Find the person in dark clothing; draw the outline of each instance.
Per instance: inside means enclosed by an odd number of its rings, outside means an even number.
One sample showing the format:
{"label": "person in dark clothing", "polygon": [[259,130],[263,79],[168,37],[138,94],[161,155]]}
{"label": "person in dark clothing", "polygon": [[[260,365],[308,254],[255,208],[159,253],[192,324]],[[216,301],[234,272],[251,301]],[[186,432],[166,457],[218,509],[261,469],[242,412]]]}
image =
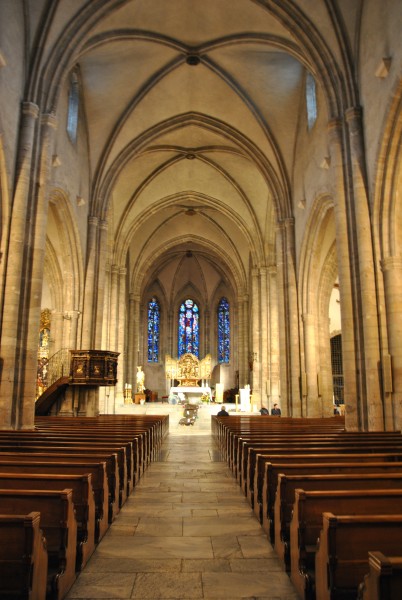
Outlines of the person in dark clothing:
{"label": "person in dark clothing", "polygon": [[267,415],[269,415],[269,412],[267,408],[263,406],[260,410],[261,411],[259,411],[262,416]]}
{"label": "person in dark clothing", "polygon": [[278,406],[277,404],[274,404],[272,409],[271,410],[271,415],[276,416],[280,416],[281,414],[281,410]]}
{"label": "person in dark clothing", "polygon": [[229,416],[229,414],[226,410],[226,407],[224,406],[222,406],[220,411],[217,414],[217,416]]}

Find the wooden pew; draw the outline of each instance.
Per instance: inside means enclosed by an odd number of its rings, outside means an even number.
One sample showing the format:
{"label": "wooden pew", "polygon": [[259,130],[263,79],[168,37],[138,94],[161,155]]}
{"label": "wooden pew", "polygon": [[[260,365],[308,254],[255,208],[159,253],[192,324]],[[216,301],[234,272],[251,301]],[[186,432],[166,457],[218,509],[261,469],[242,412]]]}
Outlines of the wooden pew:
{"label": "wooden pew", "polygon": [[257,454],[265,454],[274,453],[275,448],[279,452],[284,450],[288,453],[339,453],[346,454],[369,453],[378,453],[397,452],[402,453],[402,436],[398,435],[398,437],[387,441],[376,441],[366,437],[356,437],[352,439],[338,440],[330,438],[319,441],[311,440],[306,436],[300,439],[290,438],[283,438],[279,441],[273,440],[262,445],[251,442],[244,443],[239,450],[238,458],[239,462],[238,467],[238,478],[244,492],[247,496],[247,476],[251,481],[251,489],[254,489],[254,469],[251,474],[248,463],[250,457],[254,456],[253,470],[255,467],[255,458]]}
{"label": "wooden pew", "polygon": [[381,552],[376,551],[374,552],[369,552],[369,573],[365,575],[363,583],[359,585],[358,600],[400,600],[402,597],[402,556],[386,556]]}
{"label": "wooden pew", "polygon": [[254,511],[264,528],[269,515],[267,511],[273,503],[276,491],[277,483],[277,474],[281,472],[286,473],[286,466],[296,470],[292,473],[289,470],[289,474],[297,474],[298,465],[305,466],[314,464],[318,466],[321,464],[352,464],[367,465],[367,463],[371,463],[380,467],[384,464],[389,465],[394,465],[398,468],[398,464],[402,462],[402,454],[384,453],[378,453],[360,454],[351,455],[347,454],[320,454],[316,455],[302,454],[297,456],[286,454],[277,456],[265,455],[257,455],[256,474],[254,481]]}
{"label": "wooden pew", "polygon": [[40,525],[40,512],[32,512],[26,515],[16,515],[0,514],[0,600],[15,598],[22,600],[44,600],[46,595],[48,564],[48,558],[45,540]]}
{"label": "wooden pew", "polygon": [[90,472],[91,477],[95,506],[95,543],[98,543],[108,529],[108,496],[109,494],[105,462],[90,462],[82,460],[81,462],[66,461],[65,457],[58,460],[39,460],[35,457],[29,455],[19,456],[14,455],[8,456],[7,460],[3,459],[4,454],[0,454],[0,473],[45,474],[43,475],[55,474],[61,475],[66,474],[84,475]]}
{"label": "wooden pew", "polygon": [[[77,464],[79,470],[80,464],[88,464],[88,469],[84,472],[91,472],[89,466],[106,465],[106,488],[101,482],[103,475],[99,474],[99,484],[100,488],[96,492],[93,478],[93,483],[95,499],[95,504],[99,503],[99,536],[97,540],[101,539],[108,528],[109,524],[112,523],[118,511],[119,481],[118,458],[116,454],[100,454],[89,452],[82,454],[53,452],[49,449],[45,452],[37,452],[28,450],[25,452],[6,452],[0,451],[0,461],[10,461],[13,463],[37,464],[35,463],[59,463],[70,465],[73,470]],[[58,469],[53,466],[53,471]]]}
{"label": "wooden pew", "polygon": [[5,490],[25,490],[29,489],[40,490],[56,490],[71,489],[77,525],[77,534],[76,543],[77,547],[76,556],[76,570],[80,571],[84,568],[95,549],[95,505],[90,473],[78,475],[74,474],[66,474],[62,475],[54,473],[50,474],[5,473],[0,471],[0,489]]}
{"label": "wooden pew", "polygon": [[322,516],[324,512],[331,512],[340,515],[394,514],[397,506],[402,507],[402,490],[361,490],[339,491],[308,491],[295,489],[295,500],[290,527],[291,580],[301,598],[309,599],[314,595],[315,583],[315,553],[317,549],[317,542],[322,526]]}
{"label": "wooden pew", "polygon": [[45,536],[48,556],[48,567],[47,596],[48,600],[62,600],[66,595],[76,579],[76,572],[75,568],[76,556],[77,525],[74,513],[74,508],[71,490],[66,489],[62,491],[22,490],[0,490],[0,514],[18,515],[33,512],[40,512],[40,526]]}
{"label": "wooden pew", "polygon": [[[274,543],[275,536],[274,529],[274,507],[279,475],[284,474],[289,476],[298,475],[307,475],[361,473],[395,473],[402,472],[402,462],[370,462],[371,455],[322,455],[319,462],[315,462],[317,455],[303,455],[299,463],[285,462],[286,456],[280,457],[276,463],[265,462],[266,474],[264,482],[261,512],[257,516],[261,518],[263,529],[267,532],[272,543]],[[392,455],[383,455],[383,458],[388,458]],[[256,505],[258,508],[258,501]]]}
{"label": "wooden pew", "polygon": [[274,507],[274,529],[275,533],[274,546],[276,552],[283,561],[286,569],[290,571],[290,557],[289,538],[290,524],[295,498],[295,489],[312,490],[339,490],[402,489],[402,473],[386,474],[381,473],[369,474],[355,474],[312,475],[298,475],[290,476],[279,474],[278,484]]}
{"label": "wooden pew", "polygon": [[321,530],[315,559],[316,591],[317,600],[356,600],[359,584],[369,570],[368,553],[375,550],[390,555],[397,555],[401,548],[402,532],[402,515],[378,515],[338,516],[331,513],[323,513],[323,525]]}
{"label": "wooden pew", "polygon": [[[113,446],[91,443],[84,444],[83,442],[70,442],[63,440],[47,442],[43,439],[39,440],[22,439],[16,435],[14,441],[9,440],[5,441],[0,436],[0,454],[3,455],[8,452],[24,454],[29,453],[61,454],[78,455],[86,457],[92,456],[105,457],[115,455],[117,461],[116,484],[118,491],[117,497],[111,499],[112,503],[112,521],[118,513],[127,496],[127,473],[126,450],[125,446]],[[114,488],[111,484],[110,489],[113,494]]]}

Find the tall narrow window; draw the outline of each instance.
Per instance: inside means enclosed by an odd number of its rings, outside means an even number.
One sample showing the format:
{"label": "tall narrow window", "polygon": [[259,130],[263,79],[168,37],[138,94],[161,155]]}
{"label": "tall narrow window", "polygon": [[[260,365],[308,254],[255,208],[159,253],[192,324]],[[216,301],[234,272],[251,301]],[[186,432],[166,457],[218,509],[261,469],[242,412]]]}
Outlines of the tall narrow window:
{"label": "tall narrow window", "polygon": [[227,299],[223,297],[218,304],[218,363],[229,363],[230,357],[230,316],[229,303]]}
{"label": "tall narrow window", "polygon": [[178,355],[179,357],[186,353],[191,353],[198,357],[199,355],[199,310],[197,305],[190,299],[188,299],[182,303],[179,310],[178,337]]}
{"label": "tall narrow window", "polygon": [[308,129],[311,130],[316,121],[317,117],[317,106],[316,89],[316,85],[315,80],[311,73],[307,73],[306,80],[306,99],[307,119]]}
{"label": "tall narrow window", "polygon": [[79,85],[77,73],[73,72],[70,79],[70,84],[68,100],[67,125],[67,132],[72,143],[76,144],[78,124],[79,100]]}
{"label": "tall narrow window", "polygon": [[148,362],[159,362],[159,351],[160,329],[160,306],[158,300],[154,297],[148,302]]}

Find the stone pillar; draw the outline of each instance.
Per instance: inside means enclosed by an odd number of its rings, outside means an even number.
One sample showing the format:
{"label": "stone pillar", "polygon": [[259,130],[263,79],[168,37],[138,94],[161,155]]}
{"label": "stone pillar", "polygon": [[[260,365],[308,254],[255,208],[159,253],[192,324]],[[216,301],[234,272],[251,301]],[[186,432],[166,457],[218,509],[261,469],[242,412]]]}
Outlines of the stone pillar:
{"label": "stone pillar", "polygon": [[133,335],[133,341],[134,339],[133,348],[134,356],[132,378],[133,376],[133,390],[135,390],[136,380],[136,367],[140,365],[140,300],[140,296],[135,294],[132,296],[133,306],[133,326],[134,330]]}
{"label": "stone pillar", "polygon": [[110,264],[107,262],[105,266],[105,277],[104,300],[103,308],[102,331],[102,336],[101,349],[109,349],[110,347],[109,337],[110,321],[110,297],[111,277]]}
{"label": "stone pillar", "polygon": [[44,263],[49,204],[49,196],[48,185],[53,143],[53,138],[56,127],[56,120],[54,114],[46,114],[41,117],[40,142],[40,153],[38,167],[38,176],[36,190],[36,194],[33,198],[32,216],[33,220],[32,236],[28,254],[26,279],[30,281],[29,294],[26,298],[26,307],[23,326],[26,331],[24,343],[24,349],[19,358],[21,367],[20,372],[20,383],[24,387],[20,388],[19,401],[19,428],[31,428],[34,422],[35,402],[35,394],[37,375],[37,359],[38,331],[40,321]]}
{"label": "stone pillar", "polygon": [[118,401],[122,404],[124,404],[124,390],[126,366],[125,347],[125,334],[126,312],[126,282],[127,272],[126,268],[119,268],[118,285],[119,290],[118,295],[119,300],[118,305],[117,341],[117,351],[119,352],[117,373],[116,396]]}
{"label": "stone pillar", "polygon": [[318,385],[318,393],[323,410],[323,416],[328,417],[333,416],[333,383],[330,345],[329,340],[329,329],[330,321],[329,317],[325,318],[321,316],[319,318],[318,334],[319,340],[319,362]]}
{"label": "stone pillar", "polygon": [[94,343],[95,307],[95,296],[96,274],[97,256],[98,248],[97,243],[99,218],[91,215],[88,219],[87,257],[85,279],[85,285],[83,309],[83,319],[82,342],[81,347],[84,349],[93,349]]}
{"label": "stone pillar", "polygon": [[[11,429],[23,427],[33,428],[33,409],[31,419],[24,426],[20,422],[18,405],[22,387],[19,352],[21,334],[19,326],[20,320],[19,316],[23,306],[23,298],[20,293],[24,288],[23,274],[25,265],[25,256],[24,251],[28,233],[27,229],[29,205],[29,196],[36,122],[39,114],[38,105],[24,101],[22,105],[22,118],[16,169],[15,190],[11,216],[9,242],[5,272],[4,304],[2,316],[1,333],[2,372],[0,392],[0,428]],[[32,398],[36,394],[31,390]]]}
{"label": "stone pillar", "polygon": [[346,427],[348,431],[358,431],[362,426],[358,409],[358,383],[357,378],[358,368],[355,347],[356,349],[355,331],[353,309],[351,261],[348,239],[348,208],[345,190],[346,186],[346,178],[343,161],[342,126],[341,121],[333,119],[328,125],[331,160],[331,169],[335,217],[336,237],[337,243],[336,247],[339,277],[339,284],[341,304],[342,342],[342,352],[344,387],[345,417]]}
{"label": "stone pillar", "polygon": [[358,314],[358,322],[361,328],[363,338],[360,345],[362,349],[360,359],[361,363],[360,368],[364,375],[364,386],[362,390],[362,404],[361,409],[367,423],[366,427],[370,430],[384,430],[384,413],[381,392],[378,366],[381,360],[380,351],[377,297],[374,260],[368,197],[366,188],[367,184],[363,135],[361,107],[354,107],[346,111],[350,143],[353,189],[353,208],[354,212],[353,227],[353,232],[355,236],[355,250],[358,267],[358,279],[356,283],[356,291],[359,295]]}
{"label": "stone pillar", "polygon": [[253,404],[258,406],[260,409],[261,403],[261,334],[260,329],[261,323],[260,319],[261,313],[259,271],[257,268],[253,268],[251,273],[252,295],[252,355],[251,359],[253,367],[252,376],[252,386]]}
{"label": "stone pillar", "polygon": [[267,397],[269,381],[269,350],[268,327],[268,320],[269,306],[267,294],[267,267],[260,267],[260,281],[261,303],[261,384],[261,405],[267,406]]}
{"label": "stone pillar", "polygon": [[51,337],[52,341],[50,353],[54,354],[63,348],[63,340],[64,318],[64,313],[60,311],[52,311],[51,326]]}
{"label": "stone pillar", "polygon": [[270,345],[270,387],[269,391],[270,399],[270,407],[272,407],[274,403],[281,404],[280,399],[280,371],[279,358],[280,354],[279,345],[279,332],[278,309],[277,273],[276,266],[269,266],[269,313],[270,335],[269,341]]}
{"label": "stone pillar", "polygon": [[316,345],[315,322],[314,315],[305,313],[302,316],[304,332],[304,351],[305,359],[306,381],[306,395],[307,399],[306,408],[306,416],[311,417],[323,417],[322,407],[319,401],[318,393],[317,378],[318,373],[317,364]]}
{"label": "stone pillar", "polygon": [[245,385],[250,383],[249,378],[249,368],[248,364],[249,354],[249,334],[248,336],[249,326],[248,295],[245,295],[239,299],[239,346],[238,350],[239,354],[239,384],[240,388],[244,388]]}
{"label": "stone pillar", "polygon": [[136,381],[134,373],[135,371],[134,367],[136,363],[137,358],[135,355],[134,349],[136,349],[135,340],[135,331],[136,327],[135,314],[135,296],[133,293],[129,293],[129,299],[128,320],[127,327],[128,342],[127,351],[127,373],[126,382],[131,384],[133,392]]}
{"label": "stone pillar", "polygon": [[107,221],[101,220],[99,223],[98,258],[97,263],[97,273],[96,300],[96,313],[95,317],[96,321],[95,328],[95,334],[94,349],[102,349],[102,336],[103,330],[104,308],[105,298],[106,276],[107,252],[107,234],[108,230]]}
{"label": "stone pillar", "polygon": [[280,329],[281,359],[280,363],[281,379],[281,404],[282,414],[297,417],[301,417],[300,379],[301,373],[300,369],[299,338],[299,327],[297,293],[295,269],[294,230],[294,219],[289,218],[279,223],[277,234],[277,261],[280,291],[279,303],[280,309]]}
{"label": "stone pillar", "polygon": [[385,427],[388,431],[394,429],[400,431],[402,428],[402,346],[401,342],[402,338],[402,259],[399,257],[388,257],[383,259],[381,265],[383,273],[388,337],[388,346],[390,357],[388,371],[387,373],[384,367],[384,374],[383,378],[384,384],[385,408]]}
{"label": "stone pillar", "polygon": [[68,349],[77,349],[78,345],[78,325],[79,319],[81,312],[77,310],[73,310],[68,313],[70,321],[70,327],[69,338]]}

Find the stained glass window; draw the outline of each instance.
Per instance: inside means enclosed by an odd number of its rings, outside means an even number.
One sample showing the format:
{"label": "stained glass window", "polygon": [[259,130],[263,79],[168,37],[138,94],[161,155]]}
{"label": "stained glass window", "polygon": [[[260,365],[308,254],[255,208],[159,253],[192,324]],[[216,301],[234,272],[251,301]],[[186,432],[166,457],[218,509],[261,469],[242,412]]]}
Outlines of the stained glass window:
{"label": "stained glass window", "polygon": [[68,99],[67,126],[67,132],[72,143],[76,144],[77,136],[78,123],[79,101],[79,86],[77,74],[75,72],[71,75]]}
{"label": "stained glass window", "polygon": [[186,353],[191,353],[198,357],[199,355],[199,309],[192,299],[188,299],[181,304],[179,311],[178,343],[178,357],[179,357]]}
{"label": "stained glass window", "polygon": [[159,358],[159,351],[160,329],[160,306],[158,300],[154,297],[148,302],[148,362],[158,362]]}
{"label": "stained glass window", "polygon": [[229,363],[230,357],[230,316],[229,303],[227,299],[223,297],[218,304],[218,363]]}
{"label": "stained glass window", "polygon": [[308,129],[310,130],[313,126],[317,118],[317,107],[316,86],[314,78],[310,73],[307,73],[306,80],[306,99],[307,115]]}

